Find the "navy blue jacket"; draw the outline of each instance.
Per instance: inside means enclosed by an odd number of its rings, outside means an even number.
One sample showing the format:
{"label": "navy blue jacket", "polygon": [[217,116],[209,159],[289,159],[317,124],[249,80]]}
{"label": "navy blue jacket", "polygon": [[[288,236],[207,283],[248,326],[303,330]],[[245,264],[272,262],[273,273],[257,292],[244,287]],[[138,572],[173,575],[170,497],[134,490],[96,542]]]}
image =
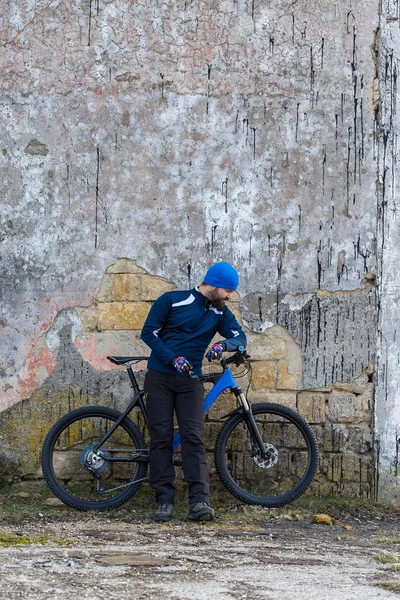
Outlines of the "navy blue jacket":
{"label": "navy blue jacket", "polygon": [[177,375],[177,372],[170,362],[177,356],[184,356],[193,366],[196,374],[201,375],[201,367],[205,352],[211,340],[217,332],[223,336],[227,351],[234,351],[240,346],[246,347],[246,336],[233,314],[225,305],[220,311],[212,306],[209,300],[195,288],[191,290],[167,292],[157,299],[153,305],[142,329],[141,338],[152,350],[148,364],[148,368]]}

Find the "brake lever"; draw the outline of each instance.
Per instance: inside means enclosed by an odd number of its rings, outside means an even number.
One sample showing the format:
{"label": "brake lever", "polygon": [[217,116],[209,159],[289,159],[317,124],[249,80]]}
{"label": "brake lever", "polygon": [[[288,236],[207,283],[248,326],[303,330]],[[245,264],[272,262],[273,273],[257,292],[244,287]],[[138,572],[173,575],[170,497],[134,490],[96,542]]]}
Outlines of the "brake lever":
{"label": "brake lever", "polygon": [[246,360],[251,358],[249,354],[244,350],[239,354],[237,356],[237,360],[235,360],[235,365],[238,366],[239,366],[245,363]]}

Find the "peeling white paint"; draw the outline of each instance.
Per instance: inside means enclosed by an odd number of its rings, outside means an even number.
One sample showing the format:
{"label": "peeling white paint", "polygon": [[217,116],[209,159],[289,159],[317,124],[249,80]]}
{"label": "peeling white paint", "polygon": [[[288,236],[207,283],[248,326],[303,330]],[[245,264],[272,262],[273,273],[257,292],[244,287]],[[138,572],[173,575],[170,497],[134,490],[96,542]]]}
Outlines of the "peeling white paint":
{"label": "peeling white paint", "polygon": [[375,411],[375,447],[377,466],[377,489],[378,499],[400,505],[400,477],[400,383],[399,360],[399,336],[397,330],[400,319],[400,307],[396,300],[400,294],[400,287],[398,273],[400,239],[397,218],[398,187],[397,183],[400,173],[398,157],[397,141],[400,129],[400,121],[397,107],[400,99],[397,85],[400,56],[400,37],[398,3],[393,0],[389,0],[382,5],[379,57],[380,87],[379,183],[378,244],[378,269],[377,273],[379,308],[378,315]]}
{"label": "peeling white paint", "polygon": [[276,324],[272,322],[267,320],[266,321],[262,321],[258,323],[250,322],[243,318],[242,320],[244,325],[249,329],[257,333],[262,333],[266,330],[271,328]]}
{"label": "peeling white paint", "polygon": [[292,310],[299,310],[309,303],[313,298],[313,294],[299,294],[295,295],[287,294],[282,298],[281,302],[287,305]]}
{"label": "peeling white paint", "polygon": [[56,351],[60,345],[60,333],[62,329],[66,327],[71,330],[71,340],[74,342],[76,338],[82,329],[82,322],[77,312],[74,310],[65,309],[58,314],[53,324],[48,331],[46,335],[46,345],[52,352]]}

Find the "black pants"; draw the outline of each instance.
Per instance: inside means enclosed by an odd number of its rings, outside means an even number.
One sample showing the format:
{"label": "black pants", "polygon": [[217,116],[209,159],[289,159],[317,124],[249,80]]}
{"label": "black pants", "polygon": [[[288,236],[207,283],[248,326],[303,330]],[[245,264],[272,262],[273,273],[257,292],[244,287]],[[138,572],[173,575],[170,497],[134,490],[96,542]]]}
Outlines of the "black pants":
{"label": "black pants", "polygon": [[189,503],[204,501],[209,502],[209,480],[204,443],[204,418],[203,411],[204,391],[202,383],[185,376],[165,373],[149,369],[146,375],[144,388],[147,396],[146,402],[149,422],[149,428],[151,441],[150,448],[150,485],[155,491],[155,499],[158,504],[174,504],[174,487],[173,483],[175,476],[172,455],[173,436],[174,432],[173,423],[174,409],[176,413],[181,437],[181,446],[184,478],[189,488]]}

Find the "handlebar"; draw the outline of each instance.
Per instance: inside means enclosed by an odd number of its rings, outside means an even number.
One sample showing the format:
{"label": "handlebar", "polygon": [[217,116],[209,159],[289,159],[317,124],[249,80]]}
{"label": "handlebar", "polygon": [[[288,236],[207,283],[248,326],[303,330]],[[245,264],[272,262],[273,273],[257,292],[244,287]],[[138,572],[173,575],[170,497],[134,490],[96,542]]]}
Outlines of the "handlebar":
{"label": "handlebar", "polygon": [[246,359],[249,359],[250,357],[243,346],[240,346],[237,350],[233,355],[226,359],[221,359],[221,364],[225,370],[227,365],[234,363],[238,366],[245,363]]}
{"label": "handlebar", "polygon": [[[245,363],[247,359],[250,359],[250,355],[246,351],[246,349],[242,346],[240,346],[233,355],[225,359],[221,359],[220,363],[224,371],[228,368],[228,365],[234,363],[239,366]],[[210,381],[221,375],[221,373],[213,373],[207,376],[199,377],[192,369],[189,372],[190,377],[195,380],[205,382]]]}

